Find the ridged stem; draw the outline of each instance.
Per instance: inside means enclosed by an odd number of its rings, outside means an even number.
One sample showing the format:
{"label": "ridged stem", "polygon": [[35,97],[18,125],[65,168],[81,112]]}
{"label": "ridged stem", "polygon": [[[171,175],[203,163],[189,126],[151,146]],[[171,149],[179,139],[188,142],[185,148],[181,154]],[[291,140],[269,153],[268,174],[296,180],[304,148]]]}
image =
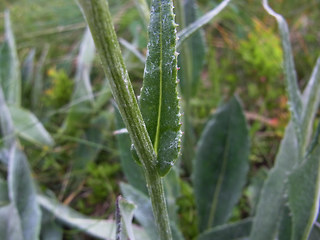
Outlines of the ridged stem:
{"label": "ridged stem", "polygon": [[122,57],[120,48],[113,24],[107,1],[105,0],[78,0],[88,24],[102,63],[102,66],[109,81],[113,95],[118,106],[121,115],[143,166],[147,182],[147,186],[152,203],[153,211],[161,240],[170,240],[172,239],[166,203],[164,195],[163,184],[161,178],[157,172],[156,165],[156,156],[149,136],[134,94],[127,70]]}

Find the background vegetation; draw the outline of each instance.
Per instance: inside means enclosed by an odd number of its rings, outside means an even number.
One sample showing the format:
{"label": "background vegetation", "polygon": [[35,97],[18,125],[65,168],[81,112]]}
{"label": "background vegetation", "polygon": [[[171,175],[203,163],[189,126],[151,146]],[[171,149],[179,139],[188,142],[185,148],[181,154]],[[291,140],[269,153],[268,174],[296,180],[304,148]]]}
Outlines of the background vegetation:
{"label": "background vegetation", "polygon": [[[89,89],[78,87],[77,82],[81,48],[86,25],[78,6],[74,1],[54,0],[21,0],[9,1],[1,0],[0,5],[0,42],[4,42],[4,10],[9,9],[21,67],[22,84],[21,105],[35,114],[56,142],[52,147],[31,143],[25,139],[21,140],[39,189],[49,195],[54,196],[61,202],[87,215],[107,219],[114,217],[116,197],[120,194],[119,184],[126,181],[120,159],[125,158],[123,148],[124,141],[130,141],[116,131],[123,128],[98,59],[94,57],[90,75],[93,103],[87,99],[79,100],[79,96],[87,96],[76,89]],[[281,64],[283,55],[276,23],[264,10],[258,0],[239,0],[234,2],[201,32],[204,44],[204,60],[200,68],[196,92],[189,98],[188,103],[182,98],[182,106],[188,105],[188,118],[193,129],[189,131],[191,142],[196,143],[209,117],[217,108],[222,101],[235,93],[241,98],[250,127],[251,150],[249,175],[240,201],[232,213],[231,222],[245,218],[253,214],[259,191],[268,171],[273,165],[278,148],[290,115],[285,94],[285,83]],[[319,54],[320,36],[320,2],[316,0],[275,0],[270,2],[276,11],[282,14],[288,22],[300,88],[304,88]],[[144,64],[140,55],[134,54],[125,41],[131,44],[143,54],[146,53],[147,34],[146,27],[133,1],[127,0],[109,1],[117,33],[122,40],[123,53],[136,94],[140,93]],[[180,228],[186,239],[194,239],[197,234],[197,223],[191,178],[192,165],[185,161],[179,161],[179,185],[180,191],[176,205]],[[197,10],[199,16],[216,6],[220,1],[199,0]],[[64,239],[90,239],[73,230],[64,228]],[[0,169],[0,180],[6,178],[6,169]],[[81,115],[77,114],[76,107],[81,108]],[[87,52],[86,58],[92,54]]]}

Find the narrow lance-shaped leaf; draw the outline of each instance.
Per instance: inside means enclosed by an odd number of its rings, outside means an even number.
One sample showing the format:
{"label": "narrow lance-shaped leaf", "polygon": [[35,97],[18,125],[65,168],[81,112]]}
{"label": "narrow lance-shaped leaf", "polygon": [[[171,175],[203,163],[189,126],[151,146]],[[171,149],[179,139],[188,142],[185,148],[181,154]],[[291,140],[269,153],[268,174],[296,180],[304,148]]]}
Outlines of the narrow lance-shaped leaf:
{"label": "narrow lance-shaped leaf", "polygon": [[180,128],[180,117],[177,90],[177,63],[176,42],[176,26],[174,19],[172,2],[168,0],[152,0],[151,15],[149,30],[149,39],[146,66],[144,72],[144,80],[140,98],[140,108],[144,120],[157,157],[157,167],[160,175],[164,175],[169,171],[178,155],[181,135]]}
{"label": "narrow lance-shaped leaf", "polygon": [[0,141],[4,141],[4,146],[7,150],[7,152],[15,141],[14,126],[14,125],[9,109],[6,103],[4,94],[2,90],[2,88],[0,85],[0,113],[1,111],[0,118],[0,124],[2,136],[3,140],[2,138]]}
{"label": "narrow lance-shaped leaf", "polygon": [[8,185],[9,199],[14,205],[17,210],[21,223],[21,227],[24,239],[25,240],[33,240],[39,238],[41,219],[41,213],[36,198],[36,189],[32,178],[31,173],[27,159],[23,152],[22,152],[15,143],[11,148],[10,153],[8,165]]}
{"label": "narrow lance-shaped leaf", "polygon": [[[302,99],[304,108],[303,107],[302,118],[302,151],[305,152],[307,143],[308,143],[312,133],[313,127],[313,120],[317,112],[319,106],[320,98],[320,57],[318,57],[317,61],[307,85],[303,93]],[[303,159],[302,157],[301,162]]]}
{"label": "narrow lance-shaped leaf", "polygon": [[277,153],[275,165],[270,171],[261,191],[259,201],[254,219],[250,236],[250,240],[268,240],[272,239],[276,236],[281,215],[285,202],[285,195],[288,179],[288,175],[292,170],[294,166],[298,161],[298,145],[296,133],[292,122],[291,120],[286,129],[284,137],[281,142],[279,151]]}
{"label": "narrow lance-shaped leaf", "polygon": [[0,85],[2,86],[5,96],[6,101],[10,104],[14,104],[19,106],[21,102],[21,80],[20,69],[15,42],[14,36],[12,30],[9,11],[6,11],[4,15],[5,17],[5,40],[0,49]]}
{"label": "narrow lance-shaped leaf", "polygon": [[292,225],[293,233],[292,240],[307,240],[312,228],[314,222],[317,216],[319,208],[320,186],[320,124],[318,124],[318,128],[313,141],[312,146],[313,149],[310,149],[308,155],[302,165],[296,168],[289,177],[289,206],[291,210],[292,214]]}
{"label": "narrow lance-shaped leaf", "polygon": [[216,227],[208,230],[199,236],[198,240],[214,240],[212,239],[221,240],[237,240],[248,237],[250,233],[250,231],[252,224],[252,219],[245,219],[234,223],[222,225]]}
{"label": "narrow lance-shaped leaf", "polygon": [[54,141],[50,135],[39,120],[37,118],[34,114],[27,110],[20,108],[21,107],[10,106],[9,109],[13,120],[14,126],[15,131],[17,135],[35,144],[42,146],[52,146],[54,145]]}
{"label": "narrow lance-shaped leaf", "polygon": [[[288,26],[284,18],[269,7],[267,0],[263,0],[263,5],[267,12],[271,15],[276,18],[279,27],[284,55],[284,70],[286,78],[286,82],[287,90],[289,98],[289,102],[290,110],[293,116],[293,120],[295,124],[296,129],[299,142],[301,141],[301,127],[302,105],[302,100],[301,93],[298,86],[297,76],[295,68],[290,40],[290,36]],[[300,155],[301,157],[301,152]]]}
{"label": "narrow lance-shaped leaf", "polygon": [[[115,235],[116,225],[115,221],[111,220],[95,219],[89,218],[62,204],[57,201],[41,195],[38,195],[38,201],[42,208],[46,209],[49,212],[53,214],[58,221],[68,226],[73,228],[78,229],[89,235],[99,239],[108,240],[115,240]],[[146,240],[148,239],[146,234],[144,230],[140,227],[134,225],[133,228],[134,233],[137,239]]]}
{"label": "narrow lance-shaped leaf", "polygon": [[231,0],[224,0],[216,7],[191,24],[187,27],[179,32],[178,34],[178,38],[179,40],[177,44],[177,48],[179,49],[182,43],[187,39],[194,33],[202,27],[208,23],[215,17],[228,5]]}
{"label": "narrow lance-shaped leaf", "polygon": [[[141,166],[137,164],[136,163],[133,158],[130,150],[131,142],[128,133],[118,133],[116,136],[118,144],[120,158],[122,169],[127,180],[130,184],[131,185],[140,191],[147,195],[148,193],[146,186],[146,182],[144,178],[144,174]],[[119,130],[125,128],[125,126],[121,118],[120,114],[118,110],[115,105],[116,126],[118,131]]]}
{"label": "narrow lance-shaped leaf", "polygon": [[[122,198],[120,198],[119,201],[119,206],[122,222],[122,231],[125,233],[124,236],[131,240],[135,240],[134,231],[133,233],[132,223],[134,212],[136,208],[136,205],[130,202],[129,202]],[[122,238],[120,239],[124,239],[126,238]]]}
{"label": "narrow lance-shaped leaf", "polygon": [[0,208],[0,239],[3,240],[24,240],[22,233],[20,219],[15,206],[11,202],[11,204],[1,207]]}
{"label": "narrow lance-shaped leaf", "polygon": [[248,160],[249,146],[248,130],[244,114],[241,105],[235,96],[233,98],[217,110],[217,111],[209,121],[204,129],[198,145],[196,156],[194,179],[194,187],[199,219],[199,230],[202,232],[212,227],[225,223],[231,215],[234,206],[240,198],[241,192],[246,180],[246,176],[249,166]]}

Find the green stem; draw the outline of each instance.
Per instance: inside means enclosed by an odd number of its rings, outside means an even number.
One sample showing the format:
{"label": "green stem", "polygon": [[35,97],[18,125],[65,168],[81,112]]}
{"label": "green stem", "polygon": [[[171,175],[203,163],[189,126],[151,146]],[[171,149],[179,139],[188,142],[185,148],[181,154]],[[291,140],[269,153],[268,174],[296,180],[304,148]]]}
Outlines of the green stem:
{"label": "green stem", "polygon": [[111,89],[121,115],[143,166],[147,182],[147,186],[151,200],[154,214],[161,240],[170,240],[172,239],[166,203],[164,195],[163,184],[161,178],[157,173],[156,164],[157,159],[149,136],[134,94],[127,70],[122,57],[120,48],[114,28],[111,15],[109,9],[107,0],[78,0],[86,19],[90,29],[106,75],[110,83]]}

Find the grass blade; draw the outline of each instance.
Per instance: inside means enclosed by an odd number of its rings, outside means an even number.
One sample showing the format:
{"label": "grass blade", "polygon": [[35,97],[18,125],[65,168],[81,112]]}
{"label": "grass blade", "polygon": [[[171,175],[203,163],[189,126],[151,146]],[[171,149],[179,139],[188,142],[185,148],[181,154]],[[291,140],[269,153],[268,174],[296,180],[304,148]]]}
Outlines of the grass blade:
{"label": "grass blade", "polygon": [[216,7],[204,15],[196,21],[191,24],[186,28],[182,30],[177,34],[178,38],[177,49],[179,49],[183,42],[188,38],[194,33],[202,27],[208,23],[215,17],[228,5],[231,0],[224,0]]}
{"label": "grass blade", "polygon": [[238,240],[249,236],[252,223],[252,219],[247,219],[237,222],[233,223],[215,227],[216,228],[210,229],[199,236],[198,240],[213,240],[211,239],[220,240]]}
{"label": "grass blade", "polygon": [[4,15],[5,19],[5,40],[0,50],[0,63],[1,61],[0,70],[0,83],[4,92],[6,100],[8,104],[14,104],[18,106],[21,104],[21,83],[20,66],[17,53],[14,36],[12,30],[9,11],[6,11]]}
{"label": "grass blade", "polygon": [[319,208],[320,188],[320,123],[319,125],[312,144],[313,145],[302,165],[297,168],[290,174],[289,179],[289,206],[291,210],[292,214],[292,224],[293,233],[292,240],[307,240],[312,228],[314,222],[317,216]]}
{"label": "grass blade", "polygon": [[194,179],[195,196],[199,219],[199,231],[202,232],[215,226],[225,223],[229,218],[233,208],[239,199],[243,187],[246,181],[246,176],[249,166],[248,160],[249,146],[248,130],[244,114],[238,99],[234,97],[220,108],[209,121],[204,129],[198,145],[196,156]]}
{"label": "grass blade", "polygon": [[180,117],[177,90],[177,55],[175,51],[176,41],[176,26],[174,21],[172,1],[153,0],[151,10],[151,17],[149,29],[149,37],[148,50],[146,62],[146,66],[144,72],[144,80],[140,98],[140,108],[144,120],[157,157],[157,167],[160,175],[165,175],[170,169],[177,158],[180,147],[180,139],[181,135],[180,128]]}

